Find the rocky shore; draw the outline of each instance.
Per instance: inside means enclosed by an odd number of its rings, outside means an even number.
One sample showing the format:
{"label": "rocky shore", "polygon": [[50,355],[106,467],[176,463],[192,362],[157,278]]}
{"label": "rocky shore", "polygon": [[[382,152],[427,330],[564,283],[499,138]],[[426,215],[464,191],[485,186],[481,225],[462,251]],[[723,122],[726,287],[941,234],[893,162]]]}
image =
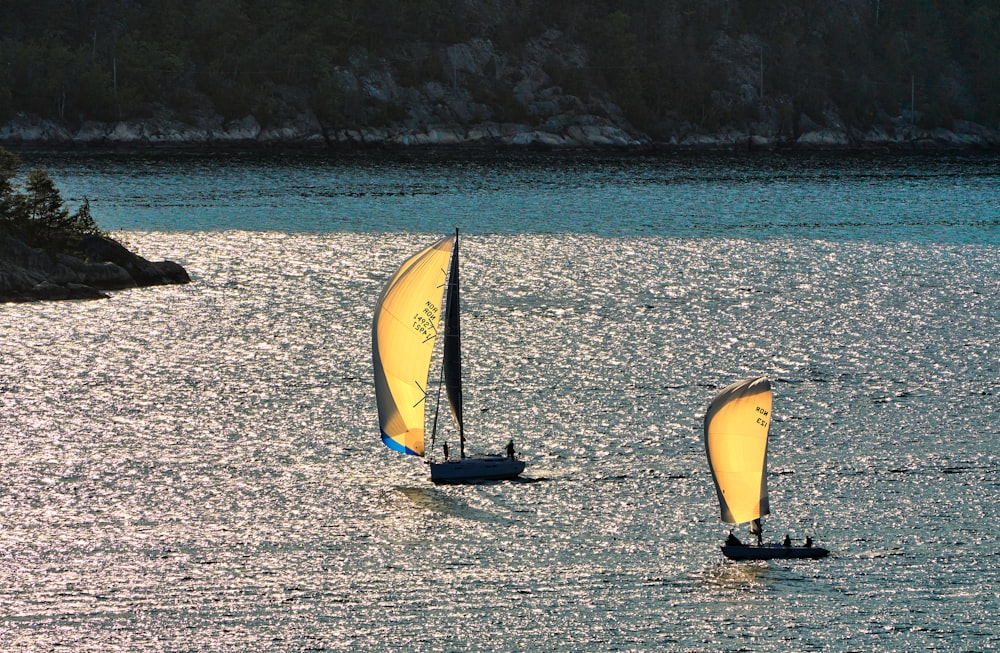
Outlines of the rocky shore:
{"label": "rocky shore", "polygon": [[314,116],[307,113],[284,119],[274,126],[262,126],[253,115],[229,122],[218,116],[211,116],[189,123],[168,116],[110,123],[87,122],[76,128],[27,114],[17,114],[11,121],[0,125],[0,144],[10,146],[110,148],[291,147],[339,148],[488,147],[511,148],[672,150],[789,150],[962,149],[992,150],[1000,148],[1000,130],[967,121],[954,121],[950,129],[923,129],[901,119],[861,131],[841,125],[821,126],[802,115],[796,136],[782,135],[764,125],[752,130],[731,128],[715,133],[703,133],[693,129],[659,142],[626,126],[592,115],[565,115],[551,118],[540,127],[527,124],[486,122],[470,124],[452,123],[348,129],[323,124]]}
{"label": "rocky shore", "polygon": [[844,110],[827,101],[818,115],[806,115],[785,97],[759,102],[754,59],[740,42],[718,48],[719,63],[741,82],[737,92],[717,93],[720,106],[757,106],[756,118],[722,124],[710,129],[675,116],[656,138],[634,127],[614,99],[603,93],[577,94],[558,83],[548,71],[552,68],[583,71],[589,62],[585,50],[554,29],[530,40],[516,58],[503,53],[488,39],[478,38],[444,47],[438,55],[443,69],[450,72],[450,81],[409,77],[389,62],[364,58],[335,70],[334,79],[344,95],[355,99],[358,107],[354,119],[323,117],[309,88],[275,85],[266,118],[251,112],[226,118],[208,97],[191,92],[190,105],[183,110],[162,104],[147,107],[143,116],[108,122],[52,120],[21,112],[0,123],[0,144],[14,146],[141,148],[172,147],[257,147],[380,148],[451,147],[676,150],[826,149],[831,150],[897,149],[1000,149],[1000,125],[986,125],[955,119],[942,128],[922,129],[918,113],[906,112],[893,116],[880,112],[863,128],[843,119]]}
{"label": "rocky shore", "polygon": [[106,291],[161,285],[190,283],[190,278],[183,266],[171,261],[151,262],[135,254],[116,241],[100,236],[86,236],[78,245],[79,256],[51,252],[29,246],[20,240],[7,236],[0,236],[0,302],[18,302],[52,300],[107,298]]}

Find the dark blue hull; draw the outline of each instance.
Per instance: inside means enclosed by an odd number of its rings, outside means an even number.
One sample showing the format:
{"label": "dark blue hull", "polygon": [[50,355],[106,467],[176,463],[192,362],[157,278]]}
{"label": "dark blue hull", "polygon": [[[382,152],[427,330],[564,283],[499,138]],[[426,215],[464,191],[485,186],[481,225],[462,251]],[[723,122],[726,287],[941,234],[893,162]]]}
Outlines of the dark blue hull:
{"label": "dark blue hull", "polygon": [[463,483],[494,480],[507,480],[516,478],[525,468],[524,461],[504,456],[480,456],[465,458],[461,460],[439,463],[431,463],[431,480],[435,483]]}
{"label": "dark blue hull", "polygon": [[723,554],[728,558],[734,560],[758,560],[781,559],[813,559],[827,556],[829,552],[826,548],[812,546],[808,547],[802,546],[786,546],[779,544],[766,544],[759,546],[737,545],[725,545],[721,547]]}

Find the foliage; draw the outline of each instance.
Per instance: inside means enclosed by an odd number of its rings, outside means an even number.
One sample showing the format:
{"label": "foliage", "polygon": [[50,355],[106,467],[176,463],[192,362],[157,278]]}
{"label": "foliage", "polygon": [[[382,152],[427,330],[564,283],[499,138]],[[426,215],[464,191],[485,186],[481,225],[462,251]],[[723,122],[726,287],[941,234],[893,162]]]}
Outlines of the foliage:
{"label": "foliage", "polygon": [[21,162],[16,155],[0,147],[0,235],[16,237],[33,246],[59,252],[71,252],[82,237],[93,234],[104,235],[92,217],[89,201],[85,198],[83,203],[75,213],[71,213],[65,206],[60,193],[54,182],[43,169],[33,169],[28,173],[22,191],[16,182]]}
{"label": "foliage", "polygon": [[[655,132],[681,120],[704,127],[782,113],[790,106],[817,121],[831,104],[852,125],[865,126],[880,116],[895,117],[914,109],[929,126],[959,118],[993,124],[1000,122],[1000,13],[995,0],[920,0],[916,2],[793,0],[544,0],[177,0],[169,3],[150,0],[13,0],[0,6],[0,122],[20,110],[71,123],[144,117],[161,105],[185,114],[205,102],[228,119],[255,113],[263,123],[274,111],[275,88],[292,87],[304,90],[318,116],[347,127],[406,114],[370,104],[363,91],[337,74],[378,61],[411,85],[442,79],[429,53],[476,38],[489,39],[504,59],[515,65],[526,56],[529,42],[553,28],[586,49],[588,62],[574,69],[555,65],[556,82],[572,87],[572,92],[611,98],[636,125]],[[510,79],[486,78],[469,83],[477,96],[498,98],[497,113],[511,113]]]}

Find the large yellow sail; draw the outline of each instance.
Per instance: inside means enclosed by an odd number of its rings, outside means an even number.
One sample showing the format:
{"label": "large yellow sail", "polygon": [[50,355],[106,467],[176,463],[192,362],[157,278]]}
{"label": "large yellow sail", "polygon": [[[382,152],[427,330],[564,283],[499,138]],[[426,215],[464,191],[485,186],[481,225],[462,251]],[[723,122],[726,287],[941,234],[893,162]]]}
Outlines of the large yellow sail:
{"label": "large yellow sail", "polygon": [[424,452],[425,399],[430,361],[439,323],[447,270],[455,236],[448,236],[427,247],[406,261],[387,284],[376,305],[373,323],[373,354],[375,389],[382,439],[386,446],[406,454],[423,456]]}
{"label": "large yellow sail", "polygon": [[770,382],[764,376],[737,382],[723,389],[710,404],[705,417],[705,442],[709,465],[714,479],[721,510],[721,520],[727,523],[738,524],[753,520],[769,513],[769,503],[766,480],[766,451],[772,404],[772,394]]}

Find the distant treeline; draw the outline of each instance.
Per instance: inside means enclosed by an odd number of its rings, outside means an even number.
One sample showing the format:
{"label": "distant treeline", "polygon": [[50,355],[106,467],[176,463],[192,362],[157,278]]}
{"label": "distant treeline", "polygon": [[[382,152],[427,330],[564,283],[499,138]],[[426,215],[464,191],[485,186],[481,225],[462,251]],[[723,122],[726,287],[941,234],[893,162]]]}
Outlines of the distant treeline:
{"label": "distant treeline", "polygon": [[948,126],[958,118],[995,126],[1000,122],[1000,4],[992,0],[179,0],[5,0],[0,7],[0,123],[20,110],[72,124],[146,117],[159,105],[183,115],[203,108],[206,101],[222,117],[238,118],[252,112],[265,125],[275,110],[275,86],[303,88],[311,109],[324,121],[362,122],[373,118],[355,114],[335,71],[377,60],[389,62],[402,85],[437,79],[447,83],[450,73],[440,60],[416,55],[432,48],[487,37],[501,53],[521,53],[529,39],[555,28],[585,49],[590,59],[584,68],[555,63],[546,72],[563,88],[576,95],[602,94],[614,100],[635,126],[656,137],[681,120],[708,129],[774,117],[790,121],[802,114],[821,116],[831,106],[849,126],[862,128],[902,114],[927,127]]}

